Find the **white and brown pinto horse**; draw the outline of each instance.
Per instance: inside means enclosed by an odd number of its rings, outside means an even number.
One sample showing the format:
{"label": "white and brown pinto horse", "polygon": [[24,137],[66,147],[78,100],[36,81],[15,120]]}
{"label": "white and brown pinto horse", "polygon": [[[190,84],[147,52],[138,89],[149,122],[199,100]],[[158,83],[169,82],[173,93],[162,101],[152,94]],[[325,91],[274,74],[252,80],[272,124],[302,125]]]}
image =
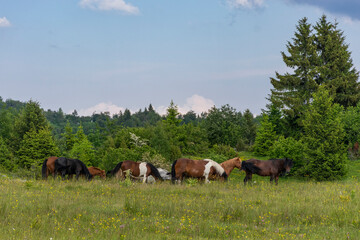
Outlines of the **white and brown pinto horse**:
{"label": "white and brown pinto horse", "polygon": [[171,171],[172,179],[172,183],[179,182],[180,184],[182,180],[187,177],[193,178],[204,179],[207,184],[209,181],[209,175],[214,172],[226,180],[228,176],[224,169],[221,165],[214,161],[209,159],[199,160],[193,160],[184,158],[180,158],[173,162]]}
{"label": "white and brown pinto horse", "polygon": [[142,179],[143,183],[145,183],[148,177],[148,176],[152,176],[156,179],[163,180],[163,179],[160,174],[156,167],[150,163],[144,162],[136,162],[128,160],[122,162],[120,162],[116,165],[114,169],[108,172],[107,174],[111,176],[115,176],[117,178],[123,179],[127,177],[127,171],[129,176],[130,177],[134,179]]}

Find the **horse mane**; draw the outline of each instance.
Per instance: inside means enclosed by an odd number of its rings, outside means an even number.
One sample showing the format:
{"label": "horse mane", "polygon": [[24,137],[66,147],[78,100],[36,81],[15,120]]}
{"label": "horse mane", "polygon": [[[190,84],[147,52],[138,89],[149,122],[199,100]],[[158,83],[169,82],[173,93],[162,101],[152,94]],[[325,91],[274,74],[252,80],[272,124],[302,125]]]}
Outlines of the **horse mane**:
{"label": "horse mane", "polygon": [[46,179],[46,178],[47,164],[46,166],[48,159],[49,158],[46,158],[43,163],[42,168],[42,178],[45,179]]}
{"label": "horse mane", "polygon": [[159,180],[163,181],[163,179],[160,174],[158,170],[155,166],[150,163],[147,162],[147,164],[150,168],[152,173],[154,174],[156,178],[161,179]]}
{"label": "horse mane", "polygon": [[214,167],[215,170],[222,178],[223,176],[226,181],[228,176],[226,173],[226,172],[222,166],[218,163],[213,160],[209,159],[204,159],[204,161],[206,161],[211,162],[211,166]]}
{"label": "horse mane", "polygon": [[177,162],[177,160],[175,160],[172,165],[171,170],[171,177],[172,183],[175,183],[175,179],[176,181],[175,177],[176,173],[175,170],[175,166]]}
{"label": "horse mane", "polygon": [[123,162],[119,162],[115,167],[114,169],[107,172],[107,176],[109,173],[109,175],[113,175],[117,172],[118,172],[121,167],[121,166]]}
{"label": "horse mane", "polygon": [[97,167],[91,166],[91,168],[101,171],[103,170]]}
{"label": "horse mane", "polygon": [[241,169],[245,171],[257,174],[259,173],[261,169],[254,164],[254,163],[246,161],[242,161]]}

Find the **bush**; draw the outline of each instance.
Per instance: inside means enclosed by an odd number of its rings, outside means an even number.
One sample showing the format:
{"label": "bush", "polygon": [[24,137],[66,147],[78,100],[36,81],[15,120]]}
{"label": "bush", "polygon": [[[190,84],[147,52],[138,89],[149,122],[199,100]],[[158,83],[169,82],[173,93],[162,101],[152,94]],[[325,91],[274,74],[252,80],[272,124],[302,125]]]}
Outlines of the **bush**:
{"label": "bush", "polygon": [[294,139],[291,137],[286,138],[282,136],[273,144],[273,145],[269,150],[269,156],[272,158],[288,158],[293,159],[294,164],[291,171],[294,175],[304,164],[304,160],[303,152],[304,150],[303,143]]}

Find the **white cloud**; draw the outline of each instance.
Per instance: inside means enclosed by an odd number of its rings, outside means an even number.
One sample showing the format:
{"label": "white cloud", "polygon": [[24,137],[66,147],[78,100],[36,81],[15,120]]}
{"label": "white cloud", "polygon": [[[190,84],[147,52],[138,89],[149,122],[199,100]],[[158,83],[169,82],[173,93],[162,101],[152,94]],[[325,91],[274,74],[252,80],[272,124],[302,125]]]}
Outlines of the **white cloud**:
{"label": "white cloud", "polygon": [[132,5],[127,3],[123,0],[81,0],[79,4],[83,7],[98,10],[108,11],[111,10],[116,10],[124,12],[130,14],[139,14],[139,9],[136,7]]}
{"label": "white cloud", "polygon": [[264,6],[264,0],[227,0],[227,3],[230,7],[235,8],[241,8],[252,9],[262,7]]}
{"label": "white cloud", "polygon": [[7,27],[11,26],[11,24],[6,17],[2,17],[4,18],[0,18],[0,27]]}
{"label": "white cloud", "polygon": [[[201,96],[195,94],[195,95],[192,96],[186,99],[186,103],[180,106],[178,104],[178,110],[181,114],[185,114],[190,111],[194,111],[195,113],[200,114],[207,111],[215,105],[214,101]],[[166,106],[160,106],[156,108],[156,111],[161,115],[165,115],[168,107]]]}
{"label": "white cloud", "polygon": [[123,113],[125,109],[109,102],[107,103],[100,103],[92,107],[86,109],[82,109],[78,111],[78,115],[83,116],[90,116],[94,113],[100,113],[109,112],[111,116],[115,114],[118,114],[121,110]]}

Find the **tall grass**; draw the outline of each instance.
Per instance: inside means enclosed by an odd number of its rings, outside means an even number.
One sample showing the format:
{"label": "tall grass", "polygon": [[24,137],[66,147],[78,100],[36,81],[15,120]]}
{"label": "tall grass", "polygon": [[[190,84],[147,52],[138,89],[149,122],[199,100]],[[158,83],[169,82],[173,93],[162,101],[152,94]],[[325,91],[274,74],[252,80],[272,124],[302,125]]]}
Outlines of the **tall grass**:
{"label": "tall grass", "polygon": [[139,183],[95,180],[91,182],[79,181],[26,181],[7,179],[0,179],[0,239],[153,239],[323,239],[354,239],[360,235],[360,184],[356,179],[340,182],[303,182],[295,180],[279,181],[279,186],[271,185],[268,178],[255,178],[256,183],[245,187],[239,177],[240,172],[235,172],[229,182],[213,182],[209,184],[194,183],[179,185],[172,185],[168,182],[146,185]]}

